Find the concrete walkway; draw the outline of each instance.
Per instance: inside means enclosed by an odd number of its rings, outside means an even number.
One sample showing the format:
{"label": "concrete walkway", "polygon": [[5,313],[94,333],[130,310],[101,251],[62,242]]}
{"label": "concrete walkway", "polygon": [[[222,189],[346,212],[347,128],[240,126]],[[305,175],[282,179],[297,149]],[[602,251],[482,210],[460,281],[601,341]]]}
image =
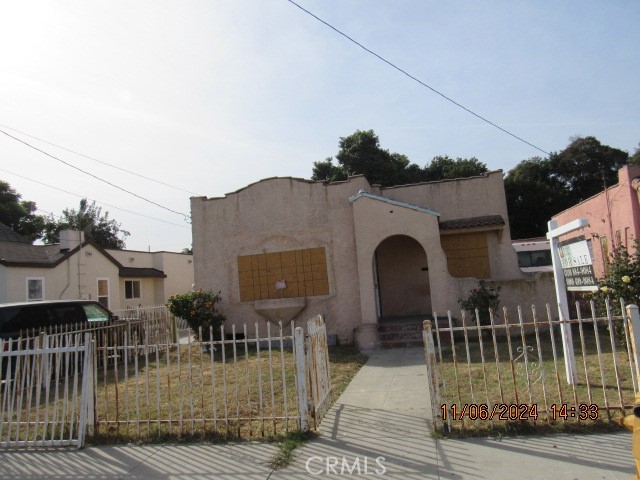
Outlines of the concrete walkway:
{"label": "concrete walkway", "polygon": [[0,456],[0,479],[189,479],[255,479],[350,478],[354,477],[400,479],[630,479],[634,472],[630,433],[508,438],[504,439],[436,440],[431,437],[427,408],[426,371],[422,348],[370,352],[369,360],[324,419],[319,438],[296,450],[296,459],[290,467],[274,472],[268,466],[268,461],[278,448],[274,444],[251,443],[223,445],[171,445],[90,447],[80,451],[65,449],[1,451]]}
{"label": "concrete walkway", "polygon": [[428,393],[423,349],[418,348],[370,352],[370,358],[323,421],[320,438],[297,450],[295,463],[285,470],[274,472],[270,479],[285,479],[310,478],[312,473],[340,477],[341,472],[350,477],[349,468],[355,473],[359,464],[361,476],[365,475],[364,462],[367,458],[367,477],[374,478],[381,469],[375,458],[383,457],[384,473],[380,478],[403,479],[627,479],[634,475],[634,462],[631,453],[632,434],[626,432],[592,435],[560,435],[496,439],[436,440],[430,436],[430,414],[427,410]]}

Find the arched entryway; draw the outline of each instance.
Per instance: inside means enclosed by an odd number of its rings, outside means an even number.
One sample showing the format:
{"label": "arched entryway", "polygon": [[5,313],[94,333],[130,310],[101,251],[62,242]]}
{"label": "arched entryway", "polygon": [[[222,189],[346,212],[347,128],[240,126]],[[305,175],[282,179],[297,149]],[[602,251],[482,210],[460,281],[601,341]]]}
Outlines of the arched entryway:
{"label": "arched entryway", "polygon": [[431,299],[427,256],[421,244],[411,237],[404,235],[393,235],[382,241],[375,250],[374,259],[374,271],[376,292],[377,312],[379,318],[403,317],[419,315],[428,315],[431,311]]}

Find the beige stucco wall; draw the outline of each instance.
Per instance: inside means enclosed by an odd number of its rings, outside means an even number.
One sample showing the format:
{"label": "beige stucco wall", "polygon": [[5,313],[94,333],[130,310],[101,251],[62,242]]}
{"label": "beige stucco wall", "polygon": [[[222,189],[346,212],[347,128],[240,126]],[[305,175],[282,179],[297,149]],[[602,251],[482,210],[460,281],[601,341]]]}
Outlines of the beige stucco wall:
{"label": "beige stucco wall", "polygon": [[448,273],[446,258],[440,244],[440,236],[437,216],[403,207],[393,205],[367,197],[362,197],[353,202],[356,243],[358,247],[357,251],[360,292],[360,302],[363,323],[376,323],[378,319],[375,304],[375,291],[373,269],[373,258],[375,250],[382,241],[393,235],[406,235],[416,240],[425,251],[428,261],[428,272],[431,289],[432,309],[442,309],[448,304],[451,292],[457,291],[457,283]]}
{"label": "beige stucco wall", "polygon": [[264,325],[265,319],[254,309],[254,302],[240,303],[239,298],[237,256],[318,247],[324,247],[326,252],[330,292],[329,296],[307,297],[305,309],[296,317],[304,320],[320,313],[326,317],[329,334],[338,334],[342,341],[351,341],[354,326],[360,324],[359,286],[353,275],[357,270],[352,208],[347,198],[370,186],[362,176],[351,181],[328,185],[294,179],[282,178],[265,180],[222,198],[195,198],[191,200],[192,212],[195,282],[197,287],[222,292],[224,309],[228,317],[227,326],[236,323],[239,327],[245,322],[252,326],[256,321]]}
{"label": "beige stucco wall", "polygon": [[[481,177],[383,189],[370,185],[363,176],[353,177],[348,181],[331,184],[288,178],[265,179],[222,198],[191,198],[195,276],[196,287],[222,292],[224,310],[228,317],[227,326],[267,322],[255,308],[278,304],[275,300],[256,302],[239,302],[237,256],[319,247],[325,247],[330,290],[329,295],[306,298],[304,308],[295,319],[304,320],[320,312],[326,317],[329,334],[337,334],[342,342],[351,340],[355,328],[368,332],[378,321],[374,275],[374,251],[385,239],[397,235],[405,235],[414,239],[426,254],[431,305],[430,309],[441,313],[459,310],[458,300],[476,285],[477,279],[453,279],[448,272],[446,257],[441,248],[438,214],[391,203],[383,199],[362,196],[350,201],[360,190],[441,213],[442,220],[499,214],[508,222],[501,172],[493,172]],[[524,274],[517,266],[517,256],[512,246],[507,224],[501,231],[488,231],[488,240],[492,278],[503,285],[502,297],[509,307],[514,301],[529,305],[533,297],[554,303],[554,298],[547,299],[547,293],[553,293],[553,285],[549,278]]]}
{"label": "beige stucco wall", "polygon": [[492,280],[524,279],[517,263],[517,255],[512,246],[508,223],[508,214],[503,181],[503,172],[499,170],[481,176],[458,180],[448,180],[412,185],[382,188],[382,196],[438,211],[441,221],[490,215],[501,215],[505,222],[505,226],[499,233],[495,231],[488,233],[488,245],[490,252],[490,265]]}

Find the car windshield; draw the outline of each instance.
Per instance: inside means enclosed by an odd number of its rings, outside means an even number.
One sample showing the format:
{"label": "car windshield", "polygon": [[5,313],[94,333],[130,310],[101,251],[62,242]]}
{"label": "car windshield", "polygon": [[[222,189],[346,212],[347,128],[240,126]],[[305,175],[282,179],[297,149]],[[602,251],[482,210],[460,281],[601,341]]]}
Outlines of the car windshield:
{"label": "car windshield", "polygon": [[95,321],[106,321],[110,319],[109,313],[104,309],[98,305],[94,304],[87,304],[82,306],[84,310],[88,321],[90,322]]}

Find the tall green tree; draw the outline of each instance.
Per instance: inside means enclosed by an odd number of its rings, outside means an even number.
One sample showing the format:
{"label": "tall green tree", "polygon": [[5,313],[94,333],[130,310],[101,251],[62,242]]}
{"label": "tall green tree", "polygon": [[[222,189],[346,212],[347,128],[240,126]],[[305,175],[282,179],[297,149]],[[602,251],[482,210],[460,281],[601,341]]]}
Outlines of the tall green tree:
{"label": "tall green tree", "polygon": [[512,239],[542,236],[546,234],[548,222],[552,216],[602,191],[606,187],[618,182],[618,170],[629,161],[628,152],[602,144],[594,137],[574,137],[565,149],[559,152],[554,152],[547,158],[535,157],[521,162],[506,174],[505,187]]}
{"label": "tall green tree", "polygon": [[605,145],[592,136],[573,138],[570,143],[564,150],[550,155],[549,160],[551,164],[552,171],[571,193],[572,200],[576,203],[600,192],[606,187],[618,182],[618,170],[628,163],[629,157],[628,152]]}
{"label": "tall green tree", "polygon": [[341,137],[339,141],[339,152],[335,155],[336,165],[333,158],[329,157],[323,161],[317,161],[313,163],[312,179],[316,180],[333,181],[346,180],[350,175],[364,174],[370,183],[385,186],[391,186],[429,181],[457,178],[479,175],[487,171],[487,166],[474,157],[467,159],[462,158],[452,159],[447,156],[435,157],[429,165],[423,167],[411,162],[406,155],[392,152],[381,147],[379,138],[373,130],[363,131],[359,130],[346,137]]}
{"label": "tall green tree", "polygon": [[62,216],[59,220],[55,220],[53,216],[49,217],[44,230],[44,242],[48,244],[53,243],[58,243],[60,240],[60,231],[68,229],[85,231],[85,238],[88,238],[104,248],[121,249],[125,249],[125,239],[131,234],[121,228],[121,224],[114,220],[109,218],[109,212],[102,213],[101,207],[96,206],[95,202],[90,203],[85,199],[81,199],[78,210],[72,209],[66,209],[62,212]]}
{"label": "tall green tree", "polygon": [[547,223],[553,215],[571,206],[571,196],[564,184],[554,173],[550,161],[537,156],[521,162],[507,173],[504,182],[511,234],[512,238],[516,239],[536,237],[544,235],[547,230]]}
{"label": "tall green tree", "polygon": [[35,202],[31,201],[21,200],[21,195],[15,190],[7,182],[0,180],[0,222],[13,229],[14,231],[32,242],[42,237],[45,221],[45,217],[34,214],[37,209]]}
{"label": "tall green tree", "polygon": [[474,157],[468,158],[461,158],[453,159],[446,155],[434,157],[430,163],[424,168],[425,172],[424,176],[426,181],[432,181],[448,179],[463,178],[481,175],[488,171],[487,165]]}

